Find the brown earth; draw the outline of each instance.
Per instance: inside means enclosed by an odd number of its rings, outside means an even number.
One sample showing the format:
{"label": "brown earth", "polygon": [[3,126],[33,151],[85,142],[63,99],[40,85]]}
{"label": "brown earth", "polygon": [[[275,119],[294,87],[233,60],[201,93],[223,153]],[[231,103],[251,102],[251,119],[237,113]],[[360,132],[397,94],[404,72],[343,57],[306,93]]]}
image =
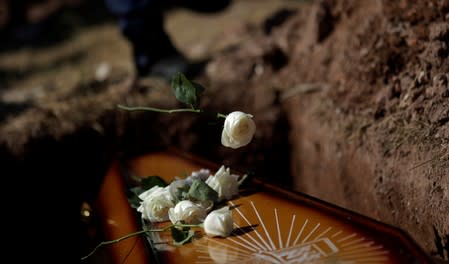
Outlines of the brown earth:
{"label": "brown earth", "polygon": [[[1,97],[0,155],[6,171],[10,171],[6,186],[25,188],[38,185],[43,190],[33,199],[37,204],[69,195],[79,198],[72,205],[78,209],[80,200],[92,202],[104,171],[113,157],[127,158],[147,151],[173,146],[255,174],[272,181],[293,185],[295,189],[401,228],[413,237],[428,254],[440,260],[449,260],[449,1],[324,0],[301,3],[268,1],[264,2],[238,1],[224,14],[217,17],[199,16],[191,17],[189,12],[172,12],[167,26],[181,50],[193,59],[213,56],[203,74],[196,79],[207,88],[201,103],[201,108],[224,113],[237,109],[253,113],[258,129],[253,142],[245,148],[234,150],[223,148],[219,143],[220,123],[211,124],[202,116],[189,114],[167,115],[145,112],[130,113],[116,109],[117,103],[171,108],[179,106],[174,100],[167,83],[156,79],[145,79],[133,84],[128,47],[113,24],[96,24],[56,46],[0,54]],[[201,28],[206,35],[202,37],[191,31],[182,31],[182,25],[194,23]],[[111,70],[105,79],[95,76],[95,72],[104,61]],[[45,187],[63,182],[71,190]],[[48,217],[44,226],[56,225],[59,219]],[[64,210],[65,214],[78,217],[73,210]],[[7,208],[15,212],[15,204],[7,204]],[[39,214],[39,206],[31,212]],[[33,177],[39,172],[43,177]]]}

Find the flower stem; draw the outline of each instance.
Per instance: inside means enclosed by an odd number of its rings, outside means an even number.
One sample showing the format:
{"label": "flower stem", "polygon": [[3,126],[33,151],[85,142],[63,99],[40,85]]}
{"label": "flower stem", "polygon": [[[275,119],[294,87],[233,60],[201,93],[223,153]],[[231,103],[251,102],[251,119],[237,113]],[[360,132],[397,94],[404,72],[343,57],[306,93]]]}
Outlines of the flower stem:
{"label": "flower stem", "polygon": [[217,118],[222,118],[226,119],[227,115],[219,113],[217,113]]}
{"label": "flower stem", "polygon": [[243,182],[248,178],[248,174],[244,174],[238,182],[239,187],[241,185],[242,185]]}
{"label": "flower stem", "polygon": [[131,233],[113,240],[103,241],[96,246],[90,253],[82,257],[81,260],[82,261],[88,258],[94,254],[100,247],[120,242],[126,239],[143,234],[149,232],[161,232],[166,231],[171,228],[174,227],[201,227],[201,225],[197,225],[177,224],[172,224],[160,229],[145,229]]}
{"label": "flower stem", "polygon": [[124,110],[131,111],[150,111],[164,113],[170,113],[168,114],[179,112],[189,112],[200,113],[201,111],[200,109],[190,108],[170,109],[165,109],[150,107],[138,106],[134,107],[130,107],[122,105],[119,104],[118,107]]}

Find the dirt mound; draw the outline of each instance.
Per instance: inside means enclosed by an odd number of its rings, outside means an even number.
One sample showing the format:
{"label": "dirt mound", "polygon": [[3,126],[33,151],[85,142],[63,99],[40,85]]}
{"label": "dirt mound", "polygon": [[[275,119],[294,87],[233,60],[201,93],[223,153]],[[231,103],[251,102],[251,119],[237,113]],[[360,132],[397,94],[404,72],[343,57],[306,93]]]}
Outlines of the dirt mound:
{"label": "dirt mound", "polygon": [[[287,115],[290,127],[291,167],[296,189],[402,228],[410,234],[431,254],[441,258],[448,259],[449,207],[449,89],[448,83],[449,51],[449,1],[351,1],[316,1],[311,5],[303,8],[280,25],[273,27],[269,35],[256,37],[240,46],[238,50],[223,54],[209,65],[209,78],[214,81],[247,82],[244,89],[252,89],[256,101],[270,93],[273,98],[278,93],[278,107]],[[254,108],[257,116],[265,116],[255,101]]]}

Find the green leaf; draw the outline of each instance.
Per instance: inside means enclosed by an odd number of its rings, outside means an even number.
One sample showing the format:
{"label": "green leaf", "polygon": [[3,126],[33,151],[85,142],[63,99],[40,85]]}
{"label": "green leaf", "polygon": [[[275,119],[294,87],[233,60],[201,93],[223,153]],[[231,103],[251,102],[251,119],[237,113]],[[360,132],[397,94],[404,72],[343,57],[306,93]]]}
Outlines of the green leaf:
{"label": "green leaf", "polygon": [[175,246],[179,246],[184,244],[190,242],[194,235],[195,234],[194,231],[189,228],[185,228],[179,229],[175,227],[170,227],[171,231],[172,237],[174,241],[173,243]]}
{"label": "green leaf", "polygon": [[172,88],[174,92],[176,99],[181,102],[188,105],[195,107],[199,104],[199,100],[202,93],[204,92],[205,88],[199,84],[188,80],[185,75],[181,73],[177,73],[172,79]]}
{"label": "green leaf", "polygon": [[140,205],[141,199],[137,196],[139,195],[137,195],[133,193],[133,194],[128,197],[128,201],[129,203],[132,208],[137,209]]}
{"label": "green leaf", "polygon": [[147,190],[151,189],[152,187],[157,186],[163,187],[167,186],[167,184],[161,177],[157,176],[150,176],[143,179],[142,179],[141,183],[141,187],[144,191]]}
{"label": "green leaf", "polygon": [[158,176],[148,176],[150,177],[143,178],[140,183],[140,186],[137,186],[129,189],[127,194],[127,198],[129,203],[132,208],[137,208],[140,206],[140,202],[142,201],[139,197],[139,195],[145,191],[150,189],[155,186],[159,186],[164,187],[167,185],[163,179]]}
{"label": "green leaf", "polygon": [[129,203],[131,207],[136,209],[137,208],[140,206],[140,202],[142,201],[139,197],[140,194],[146,190],[143,189],[139,186],[136,187],[130,188],[127,193],[127,198]]}
{"label": "green leaf", "polygon": [[174,194],[174,198],[176,203],[183,200],[186,200],[188,196],[188,194],[190,187],[188,184],[184,184],[177,187]]}
{"label": "green leaf", "polygon": [[218,199],[218,193],[203,181],[198,179],[195,179],[192,183],[192,184],[189,190],[189,197],[201,201],[211,201],[216,202]]}

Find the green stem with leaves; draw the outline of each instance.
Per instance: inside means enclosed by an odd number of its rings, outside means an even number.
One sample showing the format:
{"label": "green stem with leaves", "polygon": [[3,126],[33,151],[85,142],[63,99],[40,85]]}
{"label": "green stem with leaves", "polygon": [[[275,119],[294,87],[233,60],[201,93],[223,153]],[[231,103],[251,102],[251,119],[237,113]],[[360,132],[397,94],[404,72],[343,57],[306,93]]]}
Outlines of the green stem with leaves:
{"label": "green stem with leaves", "polygon": [[168,230],[173,227],[179,227],[183,228],[188,227],[188,228],[195,227],[201,227],[201,225],[197,225],[177,224],[172,224],[160,229],[145,229],[128,234],[119,238],[113,240],[103,241],[96,246],[90,253],[86,255],[81,258],[81,261],[85,260],[94,254],[100,247],[116,243],[118,243],[129,238],[140,235],[150,232],[163,232]]}

